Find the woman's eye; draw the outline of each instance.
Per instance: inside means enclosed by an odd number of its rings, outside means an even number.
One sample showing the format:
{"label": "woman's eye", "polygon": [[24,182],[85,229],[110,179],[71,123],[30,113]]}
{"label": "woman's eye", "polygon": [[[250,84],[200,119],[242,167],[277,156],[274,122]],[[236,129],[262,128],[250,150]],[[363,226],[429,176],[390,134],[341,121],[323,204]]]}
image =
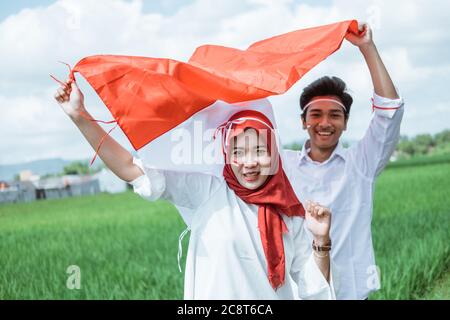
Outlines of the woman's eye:
{"label": "woman's eye", "polygon": [[267,150],[262,149],[258,149],[257,152],[258,155],[265,155],[266,151]]}

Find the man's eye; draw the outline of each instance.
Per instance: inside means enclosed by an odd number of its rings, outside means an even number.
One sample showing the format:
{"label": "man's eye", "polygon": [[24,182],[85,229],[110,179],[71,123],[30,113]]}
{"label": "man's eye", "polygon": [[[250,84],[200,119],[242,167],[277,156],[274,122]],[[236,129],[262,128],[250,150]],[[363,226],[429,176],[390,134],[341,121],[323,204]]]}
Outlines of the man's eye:
{"label": "man's eye", "polygon": [[316,118],[320,116],[319,114],[310,114],[311,117]]}

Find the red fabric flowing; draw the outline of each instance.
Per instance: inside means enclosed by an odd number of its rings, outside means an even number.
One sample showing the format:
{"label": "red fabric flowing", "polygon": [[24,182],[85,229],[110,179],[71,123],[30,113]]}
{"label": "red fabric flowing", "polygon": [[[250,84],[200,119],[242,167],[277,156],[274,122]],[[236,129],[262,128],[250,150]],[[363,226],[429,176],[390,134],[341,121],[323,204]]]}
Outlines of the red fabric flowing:
{"label": "red fabric flowing", "polygon": [[100,55],[86,57],[79,61],[72,70],[69,78],[74,79],[74,73],[79,72],[90,84],[106,105],[136,151],[189,118],[194,114],[218,100],[230,103],[247,101],[284,93],[308,71],[339,48],[347,32],[358,34],[357,20],[350,20],[322,26],[295,31],[254,43],[248,49],[244,50],[212,45],[206,45],[198,48],[187,63],[169,59],[130,56]]}

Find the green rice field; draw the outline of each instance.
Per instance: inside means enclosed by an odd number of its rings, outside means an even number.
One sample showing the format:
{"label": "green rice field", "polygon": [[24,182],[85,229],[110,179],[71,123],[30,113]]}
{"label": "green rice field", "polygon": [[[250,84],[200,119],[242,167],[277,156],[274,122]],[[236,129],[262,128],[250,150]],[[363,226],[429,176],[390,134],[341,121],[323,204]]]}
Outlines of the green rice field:
{"label": "green rice field", "polygon": [[[174,207],[162,200],[151,204],[129,191],[117,195],[101,194],[93,196],[7,205],[0,205],[0,299],[183,299],[183,275],[178,271],[177,262],[178,236],[185,226]],[[398,165],[387,168],[378,179],[375,197],[373,234],[377,263],[381,272],[382,289],[373,295],[370,299],[450,299],[450,161],[438,161],[426,165],[422,160],[414,164]],[[79,266],[81,289],[69,289],[66,284],[70,274],[66,271],[72,265]],[[184,241],[185,248],[188,241],[187,236]]]}

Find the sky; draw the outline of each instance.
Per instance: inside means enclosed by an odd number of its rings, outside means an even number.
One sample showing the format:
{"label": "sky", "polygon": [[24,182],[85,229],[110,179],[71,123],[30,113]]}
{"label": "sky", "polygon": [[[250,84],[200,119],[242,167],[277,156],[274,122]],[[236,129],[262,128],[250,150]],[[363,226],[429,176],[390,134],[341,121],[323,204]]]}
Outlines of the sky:
{"label": "sky", "polygon": [[[153,1],[131,0],[58,0],[0,1],[0,165],[56,157],[70,159],[91,158],[93,151],[75,126],[52,97],[58,86],[48,75],[53,74],[63,79],[67,76],[67,68],[57,61],[65,61],[74,66],[82,57],[97,54],[113,54],[171,58],[186,61],[197,46],[204,44],[217,44],[244,49],[253,42],[289,31],[351,19],[368,22],[372,26],[375,43],[395,84],[405,101],[405,113],[400,134],[411,136],[424,133],[435,133],[450,128],[450,97],[446,95],[450,81],[450,21],[450,1],[397,0],[361,1],[337,0],[307,1],[281,0],[173,0]],[[357,48],[344,41],[341,49],[314,68],[285,94],[271,98],[283,144],[306,139],[307,135],[300,125],[298,101],[301,91],[307,84],[324,75],[338,76],[346,82],[354,99],[347,130],[343,136],[344,140],[354,141],[363,137],[371,118],[371,99],[373,88],[367,66]],[[111,120],[110,113],[88,84],[78,75],[77,80],[85,96],[86,109],[97,119]],[[119,127],[111,135],[128,149],[133,149]]]}

